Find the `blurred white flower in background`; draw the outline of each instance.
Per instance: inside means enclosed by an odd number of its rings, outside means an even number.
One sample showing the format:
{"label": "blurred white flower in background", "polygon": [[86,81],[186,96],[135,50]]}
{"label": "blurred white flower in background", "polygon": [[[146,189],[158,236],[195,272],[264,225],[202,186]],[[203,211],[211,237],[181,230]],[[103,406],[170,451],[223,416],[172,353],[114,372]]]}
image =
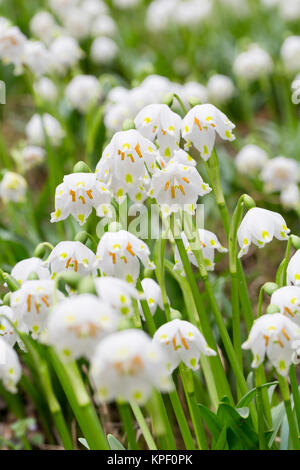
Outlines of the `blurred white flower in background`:
{"label": "blurred white flower in background", "polygon": [[106,64],[112,62],[118,54],[118,47],[114,40],[108,37],[101,36],[93,40],[90,53],[92,61],[97,64]]}
{"label": "blurred white flower in background", "polygon": [[282,45],[281,50],[281,57],[284,65],[287,71],[291,73],[295,73],[300,71],[300,36],[293,35],[286,38]]}
{"label": "blurred white flower in background", "polygon": [[30,30],[33,35],[42,41],[46,44],[50,44],[57,34],[59,33],[60,29],[56,22],[54,18],[49,12],[45,11],[39,11],[31,18],[30,23]]}
{"label": "blurred white flower in background", "polygon": [[247,51],[240,53],[235,59],[233,65],[233,69],[235,74],[239,77],[245,80],[250,81],[256,80],[262,77],[269,75],[273,70],[273,62],[271,57],[267,51],[263,49],[257,44],[252,44],[248,46]]}
{"label": "blurred white flower in background", "polygon": [[90,110],[91,107],[95,105],[99,100],[101,96],[102,92],[100,84],[96,77],[92,75],[78,75],[70,81],[65,90],[66,97],[71,108],[76,108],[79,112],[84,113]]}
{"label": "blurred white flower in background", "polygon": [[294,184],[299,182],[300,172],[300,168],[299,164],[296,160],[284,157],[285,156],[279,156],[274,158],[267,161],[261,173],[261,177],[265,184],[265,190],[268,192],[276,191],[280,191],[287,188],[289,185]]}
{"label": "blurred white flower in background", "polygon": [[30,257],[32,258],[27,258],[20,261],[14,266],[10,274],[18,281],[20,285],[24,282],[28,280],[29,276],[34,273],[38,276],[38,279],[44,280],[50,278],[50,272],[46,265],[44,261],[39,258],[35,257]]}
{"label": "blurred white flower in background", "polygon": [[242,174],[253,176],[261,170],[262,170],[264,166],[268,160],[268,154],[260,147],[256,145],[252,144],[247,144],[240,150],[236,156],[235,160],[235,164],[239,172]]}
{"label": "blurred white flower in background", "polygon": [[44,100],[47,102],[51,102],[51,103],[56,101],[58,95],[58,91],[56,86],[52,80],[46,77],[41,77],[34,85],[34,89],[37,94]]}
{"label": "blurred white flower in background", "polygon": [[65,135],[65,133],[57,119],[47,113],[41,115],[35,113],[27,124],[25,130],[28,141],[33,145],[42,146],[46,145],[46,135],[52,145],[56,147],[60,145]]}
{"label": "blurred white flower in background", "polygon": [[216,74],[211,76],[206,85],[208,94],[209,96],[209,100],[216,104],[222,104],[227,102],[234,96],[235,92],[235,87],[233,82],[231,78],[227,76],[220,74]]}
{"label": "blurred white flower in background", "polygon": [[49,49],[55,59],[54,62],[54,69],[60,74],[64,75],[70,68],[74,67],[83,55],[78,43],[75,38],[68,36],[59,37],[52,42]]}
{"label": "blurred white flower in background", "polygon": [[15,172],[7,171],[0,182],[0,198],[5,202],[15,202],[17,203],[25,201],[26,197],[27,183],[24,177]]}

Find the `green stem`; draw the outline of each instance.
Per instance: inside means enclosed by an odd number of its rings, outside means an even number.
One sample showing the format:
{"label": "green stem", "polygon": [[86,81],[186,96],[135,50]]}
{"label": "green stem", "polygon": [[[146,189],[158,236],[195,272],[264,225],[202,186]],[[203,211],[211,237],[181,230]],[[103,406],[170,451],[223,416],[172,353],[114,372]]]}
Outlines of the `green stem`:
{"label": "green stem", "polygon": [[289,377],[290,377],[291,388],[293,396],[294,402],[294,408],[296,413],[298,428],[300,431],[300,397],[299,390],[296,373],[294,364],[293,363],[290,367]]}
{"label": "green stem", "polygon": [[130,405],[141,430],[147,445],[150,450],[157,450],[157,448],[153,438],[149,430],[144,417],[139,407],[136,403],[132,402],[131,401]]}
{"label": "green stem", "polygon": [[139,450],[139,447],[137,442],[136,441],[136,432],[134,428],[134,425],[130,408],[128,404],[126,403],[118,403],[118,409],[126,435],[128,446],[128,450]]}
{"label": "green stem", "polygon": [[166,241],[165,239],[159,239],[156,243],[154,250],[154,260],[156,268],[155,272],[156,274],[157,280],[160,286],[162,295],[162,300],[165,313],[168,322],[171,320],[171,314],[169,302],[167,294],[165,282],[164,267],[164,261],[165,255],[164,257]]}
{"label": "green stem", "polygon": [[289,425],[289,433],[292,443],[294,450],[300,450],[300,445],[299,441],[297,425],[294,414],[292,410],[290,398],[289,386],[287,380],[283,377],[278,374],[278,379],[281,392],[283,397],[286,413],[287,418]]}
{"label": "green stem", "polygon": [[181,403],[176,389],[173,390],[173,391],[169,393],[169,395],[175,414],[181,433],[183,439],[187,450],[195,450],[195,447],[192,435],[191,434]]}

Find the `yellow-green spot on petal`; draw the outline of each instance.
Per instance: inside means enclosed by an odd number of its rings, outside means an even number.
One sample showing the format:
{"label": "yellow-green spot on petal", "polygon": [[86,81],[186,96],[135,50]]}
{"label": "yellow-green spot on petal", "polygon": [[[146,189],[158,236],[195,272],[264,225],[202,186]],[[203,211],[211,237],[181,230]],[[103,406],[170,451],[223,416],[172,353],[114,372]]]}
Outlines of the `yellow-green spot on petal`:
{"label": "yellow-green spot on petal", "polygon": [[83,223],[84,223],[85,218],[84,214],[79,214],[77,217],[80,222]]}
{"label": "yellow-green spot on petal", "polygon": [[63,349],[63,352],[64,356],[69,357],[70,357],[71,353],[69,349]]}
{"label": "yellow-green spot on petal", "polygon": [[129,307],[122,307],[120,310],[123,316],[124,315],[128,315],[130,312],[130,311]]}
{"label": "yellow-green spot on petal", "polygon": [[230,139],[232,138],[232,135],[230,131],[228,130],[226,130],[225,133],[226,137]]}
{"label": "yellow-green spot on petal", "polygon": [[197,363],[197,362],[196,358],[191,358],[190,361],[190,363],[192,367],[196,367]]}
{"label": "yellow-green spot on petal", "polygon": [[279,366],[280,370],[284,370],[286,369],[286,365],[284,360],[280,360],[279,362]]}
{"label": "yellow-green spot on petal", "polygon": [[119,188],[116,194],[117,194],[118,199],[119,198],[123,196],[124,192],[122,188]]}
{"label": "yellow-green spot on petal", "polygon": [[129,273],[126,277],[126,281],[129,283],[133,283],[134,282],[133,278]]}
{"label": "yellow-green spot on petal", "polygon": [[126,183],[128,184],[132,184],[133,182],[133,178],[131,174],[127,174],[125,178]]}
{"label": "yellow-green spot on petal", "polygon": [[170,157],[171,155],[170,147],[166,147],[165,152],[164,150],[164,154],[166,157]]}
{"label": "yellow-green spot on petal", "polygon": [[9,374],[12,375],[14,374],[14,370],[11,366],[11,368],[9,368]]}

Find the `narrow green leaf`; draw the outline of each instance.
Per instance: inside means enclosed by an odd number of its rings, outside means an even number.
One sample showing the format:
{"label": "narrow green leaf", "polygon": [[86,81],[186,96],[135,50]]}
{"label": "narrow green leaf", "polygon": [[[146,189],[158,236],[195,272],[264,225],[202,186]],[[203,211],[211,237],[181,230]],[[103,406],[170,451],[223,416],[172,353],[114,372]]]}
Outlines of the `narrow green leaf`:
{"label": "narrow green leaf", "polygon": [[108,434],[107,437],[108,442],[111,449],[112,450],[126,450],[124,446],[121,444],[119,440],[115,438],[112,434]]}

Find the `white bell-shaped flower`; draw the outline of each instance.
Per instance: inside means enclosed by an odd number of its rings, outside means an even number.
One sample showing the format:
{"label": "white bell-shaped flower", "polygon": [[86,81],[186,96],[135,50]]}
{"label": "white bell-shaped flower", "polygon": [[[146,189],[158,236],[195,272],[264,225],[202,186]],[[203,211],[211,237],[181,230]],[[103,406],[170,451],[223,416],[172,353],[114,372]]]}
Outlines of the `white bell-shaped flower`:
{"label": "white bell-shaped flower", "polygon": [[294,286],[286,286],[280,288],[273,293],[270,300],[270,304],[275,305],[280,308],[280,313],[286,316],[290,319],[294,321],[300,326],[300,287]]}
{"label": "white bell-shaped flower", "polygon": [[[200,242],[200,246],[203,256],[206,268],[209,271],[213,271],[215,266],[214,260],[215,250],[222,253],[226,253],[228,250],[223,246],[222,246],[217,237],[213,232],[203,229],[198,229],[198,233]],[[194,266],[198,267],[197,261],[193,252],[193,248],[196,248],[196,246],[193,247],[191,243],[184,232],[182,232],[181,237],[188,255],[189,260]],[[175,256],[175,261],[174,270],[181,270],[183,275],[184,273],[183,267],[177,247],[175,247],[174,258]],[[192,240],[192,243],[197,243],[196,240]]]}
{"label": "white bell-shaped flower", "polygon": [[[141,283],[151,314],[154,315],[156,311],[158,306],[159,306],[162,311],[164,309],[163,304],[161,288],[157,282],[150,278],[144,278],[141,282]],[[140,304],[139,303],[139,308],[140,314],[143,320],[145,321],[144,315]]]}
{"label": "white bell-shaped flower", "polygon": [[140,273],[140,260],[146,268],[154,269],[154,264],[149,260],[150,250],[146,244],[131,233],[121,229],[119,232],[105,232],[99,242],[96,255],[96,265],[100,270],[102,276],[111,276],[123,279],[130,283],[135,283]]}
{"label": "white bell-shaped flower", "polygon": [[133,201],[142,202],[147,196],[146,192],[149,179],[147,168],[150,172],[154,172],[156,168],[156,163],[157,151],[155,145],[149,140],[144,137],[137,131],[133,130],[117,132],[112,139],[110,143],[105,149],[101,158],[96,168],[96,173],[99,180],[107,183],[113,194],[116,199],[121,203],[125,198],[127,193]]}
{"label": "white bell-shaped flower", "polygon": [[55,147],[60,146],[61,143],[65,135],[65,133],[60,124],[58,120],[48,113],[44,113],[41,117],[39,114],[34,114],[26,126],[26,135],[30,143],[34,145],[42,146],[46,146],[46,141],[45,134],[49,140],[51,145]]}
{"label": "white bell-shaped flower", "polygon": [[50,269],[52,274],[53,279],[57,273],[71,270],[83,276],[88,274],[94,271],[94,267],[96,256],[87,246],[78,241],[64,241],[57,244],[50,254],[46,262]]}
{"label": "white bell-shaped flower", "polygon": [[193,214],[195,210],[197,201],[199,196],[203,196],[211,191],[210,186],[204,182],[197,170],[193,166],[180,164],[175,161],[173,163],[169,163],[166,168],[159,170],[152,176],[151,187],[149,194],[156,199],[157,203],[161,206],[163,218],[169,215],[173,212],[177,212],[180,208],[191,214]]}
{"label": "white bell-shaped flower", "polygon": [[78,110],[79,112],[84,113],[88,112],[91,106],[95,105],[100,98],[102,93],[100,83],[95,76],[89,75],[76,75],[67,86],[65,90],[66,97],[71,107]]}
{"label": "white bell-shaped flower", "polygon": [[243,219],[239,227],[237,234],[238,241],[241,249],[238,256],[241,257],[247,253],[252,242],[253,243],[260,248],[264,247],[266,243],[272,242],[273,236],[279,240],[287,240],[290,229],[288,229],[284,218],[279,213],[256,207],[249,210]]}
{"label": "white bell-shaped flower", "polygon": [[18,203],[20,202],[24,202],[26,197],[27,184],[25,179],[20,175],[14,172],[6,171],[0,183],[0,198],[5,202],[14,202]]}
{"label": "white bell-shaped flower", "polygon": [[99,217],[107,216],[111,217],[111,208],[110,206],[111,196],[106,184],[97,180],[96,174],[92,173],[75,173],[64,176],[63,183],[57,186],[55,197],[55,211],[51,215],[51,222],[57,222],[65,219],[71,214],[79,224],[83,225],[94,207]]}
{"label": "white bell-shaped flower", "polygon": [[7,63],[12,63],[16,68],[16,73],[19,73],[21,70],[21,66],[23,58],[25,46],[27,42],[27,39],[17,26],[10,26],[8,22],[1,26],[0,33],[0,59]]}
{"label": "white bell-shaped flower", "polygon": [[184,118],[182,124],[182,137],[187,141],[186,148],[188,148],[192,145],[199,151],[202,158],[206,161],[211,155],[215,143],[216,133],[224,140],[233,141],[235,138],[231,131],[236,127],[228,118],[228,117],[212,104],[204,104],[193,107]]}
{"label": "white bell-shaped flower", "polygon": [[198,329],[194,325],[187,321],[176,319],[162,325],[156,332],[153,338],[154,343],[158,344],[163,348],[167,355],[168,359],[168,368],[171,372],[178,366],[181,361],[189,368],[196,371],[199,367],[199,361],[201,354],[208,356],[215,356],[216,352],[210,348],[208,346],[203,336]]}
{"label": "white bell-shaped flower", "polygon": [[15,265],[11,271],[11,275],[21,284],[25,281],[27,281],[31,273],[35,273],[40,280],[45,280],[50,278],[50,274],[49,270],[43,261],[39,258],[35,257],[33,257],[26,259],[22,260]]}
{"label": "white bell-shaped flower", "polygon": [[299,207],[300,201],[300,192],[297,184],[291,184],[281,191],[280,196],[280,201],[283,206],[287,209],[295,209]]}
{"label": "white bell-shaped flower", "polygon": [[7,390],[12,393],[16,393],[17,389],[16,385],[21,377],[22,372],[21,365],[19,361],[18,356],[14,349],[2,338],[0,336],[0,379]]}
{"label": "white bell-shaped flower", "polygon": [[292,184],[298,183],[300,175],[300,169],[299,164],[296,160],[282,156],[279,156],[268,161],[265,165],[261,174],[261,177],[265,184],[265,190],[268,192],[276,191],[280,191]]}
{"label": "white bell-shaped flower", "polygon": [[64,300],[55,306],[52,310],[48,318],[47,327],[47,332],[45,336],[46,342],[54,347],[64,360],[69,360],[76,359],[81,357],[90,358],[100,340],[106,335],[111,333],[117,329],[118,323],[118,319],[110,306],[106,303],[100,300],[95,296],[91,294],[80,294]]}
{"label": "white bell-shaped flower", "polygon": [[[15,312],[18,322],[24,322],[34,338],[38,338],[46,326],[49,314],[54,302],[54,296],[55,282],[52,280],[30,280],[23,283],[19,290],[11,293],[11,307]],[[57,289],[56,296],[58,301],[63,299],[64,295],[59,291]]]}
{"label": "white bell-shaped flower", "polygon": [[179,147],[181,124],[182,120],[180,116],[172,111],[170,109],[166,104],[150,104],[143,108],[137,115],[134,121],[137,129],[143,136],[152,141],[157,139],[159,146],[159,151],[162,156],[166,158],[171,158],[175,149]]}
{"label": "white bell-shaped flower", "polygon": [[260,147],[256,145],[252,144],[248,144],[241,149],[236,156],[235,160],[235,164],[238,171],[242,174],[253,176],[259,171],[262,170],[268,159],[267,153]]}
{"label": "white bell-shaped flower", "polygon": [[127,330],[115,333],[103,339],[98,346],[92,359],[91,366],[91,377],[95,390],[95,397],[101,402],[111,401],[115,399],[127,401],[133,401],[143,405],[149,397],[154,387],[163,391],[168,391],[172,388],[166,366],[167,361],[161,349],[157,345],[153,343],[150,337],[142,331],[134,329],[135,330]]}
{"label": "white bell-shaped flower", "polygon": [[233,64],[233,69],[236,75],[242,79],[249,81],[253,81],[266,76],[272,72],[273,68],[273,62],[271,57],[267,51],[263,49],[257,44],[254,43],[249,45],[248,49],[244,52],[240,53],[236,58]]}
{"label": "white bell-shaped flower", "polygon": [[216,74],[211,76],[207,83],[207,89],[210,99],[213,103],[220,104],[228,102],[233,96],[235,93],[235,87],[233,82],[231,78],[225,75],[220,74]]}
{"label": "white bell-shaped flower", "polygon": [[24,346],[18,335],[15,330],[14,327],[23,332],[27,333],[29,331],[23,321],[18,321],[15,313],[11,307],[4,305],[0,305],[0,338],[3,338],[10,346],[14,347],[16,341],[23,350]]}
{"label": "white bell-shaped flower", "polygon": [[266,355],[279,374],[285,377],[288,373],[292,360],[293,353],[292,344],[295,340],[300,340],[300,330],[297,324],[282,314],[277,314],[267,314],[260,317],[255,321],[251,329],[248,340],[242,345],[242,349],[251,350],[253,354],[253,358],[252,367],[257,368],[263,362]]}
{"label": "white bell-shaped flower", "polygon": [[139,299],[140,295],[138,291],[134,287],[124,280],[109,276],[104,276],[106,277],[101,277],[94,280],[97,293],[100,298],[105,302],[110,305],[115,312],[122,317],[128,318],[133,316],[134,312],[134,307],[132,303],[132,299]]}
{"label": "white bell-shaped flower", "polygon": [[296,252],[291,258],[288,264],[287,271],[287,284],[290,285],[300,286],[300,250],[297,250]]}
{"label": "white bell-shaped flower", "polygon": [[50,51],[55,59],[54,64],[54,68],[59,74],[63,75],[71,68],[75,66],[83,55],[78,43],[75,38],[68,36],[60,36],[53,41],[50,46]]}

